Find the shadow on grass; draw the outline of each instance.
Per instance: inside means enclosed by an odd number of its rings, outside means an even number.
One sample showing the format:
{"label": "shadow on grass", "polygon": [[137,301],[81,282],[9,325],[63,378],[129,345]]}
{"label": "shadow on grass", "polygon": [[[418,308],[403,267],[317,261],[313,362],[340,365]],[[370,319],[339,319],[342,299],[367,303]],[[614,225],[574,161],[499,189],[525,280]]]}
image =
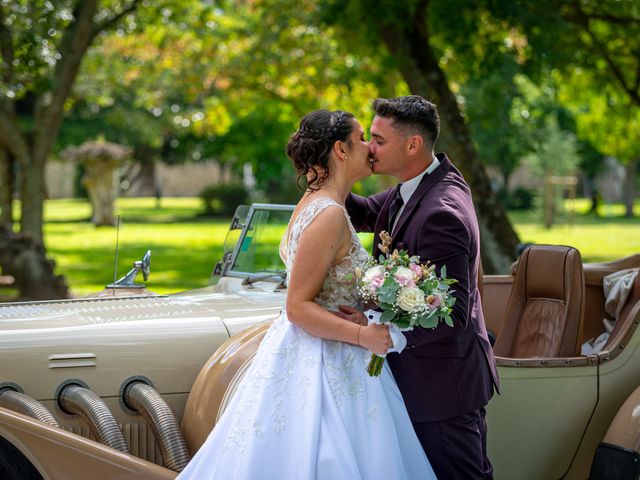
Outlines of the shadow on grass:
{"label": "shadow on grass", "polygon": [[[211,216],[202,214],[186,215],[162,214],[153,215],[146,213],[141,213],[137,215],[121,215],[121,222],[144,224],[173,223],[195,223],[199,224],[204,223],[230,223],[232,217],[226,216]],[[91,217],[85,218],[63,219],[51,219],[46,221],[47,224],[91,224]],[[96,228],[114,228],[114,226],[103,225],[101,226],[96,226]]]}
{"label": "shadow on grass", "polygon": [[575,216],[576,224],[585,225],[603,225],[618,224],[627,225],[640,224],[640,217],[637,216],[633,217],[628,217],[623,215],[619,216],[596,216],[592,214],[580,214]]}
{"label": "shadow on grass", "polygon": [[[640,217],[627,217],[623,215],[617,215],[597,216],[593,214],[585,213],[578,213],[574,214],[572,223],[570,216],[564,213],[556,217],[553,226],[564,226],[569,225],[584,226],[617,225],[629,225],[640,224]],[[542,226],[544,223],[544,219],[541,213],[533,211],[513,211],[508,211],[508,216],[513,224],[536,224]]]}
{"label": "shadow on grass", "polygon": [[64,223],[74,224],[91,223],[91,216],[86,218],[62,219],[54,219],[46,220],[45,223],[50,224],[66,224]]}

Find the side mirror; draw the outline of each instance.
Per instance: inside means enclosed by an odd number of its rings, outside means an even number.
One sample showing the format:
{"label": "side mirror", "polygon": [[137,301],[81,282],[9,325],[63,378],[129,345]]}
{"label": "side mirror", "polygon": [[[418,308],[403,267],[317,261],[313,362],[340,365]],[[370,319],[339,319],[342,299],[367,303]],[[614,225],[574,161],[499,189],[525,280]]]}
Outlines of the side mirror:
{"label": "side mirror", "polygon": [[140,261],[135,261],[132,269],[124,276],[119,279],[113,284],[108,285],[107,288],[139,288],[144,287],[144,284],[136,284],[135,280],[139,272],[142,272],[144,281],[148,280],[150,272],[150,265],[151,251],[148,250]]}

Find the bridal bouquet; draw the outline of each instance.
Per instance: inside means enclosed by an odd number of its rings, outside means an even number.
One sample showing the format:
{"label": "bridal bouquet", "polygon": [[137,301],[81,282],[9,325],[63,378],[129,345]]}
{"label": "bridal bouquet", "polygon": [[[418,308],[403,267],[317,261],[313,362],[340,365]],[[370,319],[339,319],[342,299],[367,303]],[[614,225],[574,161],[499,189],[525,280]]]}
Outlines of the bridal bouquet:
{"label": "bridal bouquet", "polygon": [[[367,268],[363,271],[357,271],[359,289],[364,302],[374,302],[382,311],[380,323],[393,323],[402,331],[412,330],[415,325],[429,329],[436,327],[439,321],[444,321],[448,326],[453,326],[451,311],[456,299],[449,288],[456,280],[447,278],[445,265],[440,269],[440,277],[436,274],[435,265],[421,264],[418,256],[409,256],[406,250],[389,252],[392,237],[384,230],[380,235],[382,242],[379,247],[383,254],[379,256],[378,261],[372,258]],[[385,358],[372,354],[367,370],[370,376],[380,375]]]}

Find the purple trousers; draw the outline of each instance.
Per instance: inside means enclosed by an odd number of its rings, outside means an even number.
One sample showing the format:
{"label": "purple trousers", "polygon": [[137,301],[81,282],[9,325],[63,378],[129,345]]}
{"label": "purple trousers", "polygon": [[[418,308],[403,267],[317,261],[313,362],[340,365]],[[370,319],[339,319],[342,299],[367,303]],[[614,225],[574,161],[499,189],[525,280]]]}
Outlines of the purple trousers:
{"label": "purple trousers", "polygon": [[457,417],[435,422],[413,422],[414,429],[439,480],[493,479],[493,468],[487,456],[486,449],[486,434],[485,409],[481,408]]}

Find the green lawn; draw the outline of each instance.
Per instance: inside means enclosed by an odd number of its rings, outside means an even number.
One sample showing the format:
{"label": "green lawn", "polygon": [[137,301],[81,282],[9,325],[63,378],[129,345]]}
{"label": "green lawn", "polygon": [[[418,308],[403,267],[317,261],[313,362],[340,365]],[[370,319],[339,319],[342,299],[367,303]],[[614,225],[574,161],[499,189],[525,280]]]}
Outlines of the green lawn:
{"label": "green lawn", "polygon": [[[150,290],[160,293],[173,292],[207,285],[213,267],[222,255],[222,245],[229,223],[228,219],[200,218],[201,204],[198,198],[164,198],[159,209],[155,209],[155,199],[148,198],[119,199],[116,211],[121,215],[119,242],[118,278],[130,269],[134,260],[139,260],[147,249],[152,249],[152,272],[147,285]],[[109,227],[96,228],[89,222],[90,206],[86,200],[49,200],[45,207],[45,239],[50,256],[56,260],[58,272],[65,275],[74,295],[80,296],[100,290],[113,280],[116,234],[116,229]],[[589,206],[586,201],[577,201],[574,225],[565,225],[569,217],[564,216],[557,226],[547,231],[540,223],[539,215],[527,212],[510,212],[510,216],[522,241],[574,245],[580,250],[585,261],[598,261],[614,259],[640,251],[640,219],[627,219],[622,217],[622,205],[603,207],[601,219],[583,215]],[[640,203],[636,209],[640,215]]]}
{"label": "green lawn", "polygon": [[[229,224],[229,219],[198,218],[201,206],[198,198],[162,198],[161,208],[155,209],[155,198],[119,199],[116,212],[121,215],[117,276],[122,276],[131,268],[134,260],[139,260],[147,249],[152,250],[151,273],[147,285],[150,290],[160,293],[173,292],[207,285],[213,267],[222,255],[222,246]],[[90,206],[86,200],[51,200],[46,203],[45,214],[45,241],[50,256],[56,260],[58,272],[65,275],[74,295],[80,296],[100,290],[107,284],[113,282],[116,238],[116,229],[112,227],[95,227],[87,221],[90,216]]]}
{"label": "green lawn", "polygon": [[[522,242],[526,242],[569,245],[576,247],[580,251],[585,262],[597,262],[615,259],[640,252],[640,218],[624,218],[624,207],[620,205],[606,205],[601,208],[600,217],[586,214],[590,206],[589,200],[580,199],[575,201],[572,208],[571,202],[567,202],[567,209],[574,209],[573,223],[570,223],[570,215],[566,212],[558,218],[558,222],[550,230],[543,227],[541,214],[534,212],[509,212],[510,218]],[[635,214],[640,216],[640,201],[635,204]]]}

